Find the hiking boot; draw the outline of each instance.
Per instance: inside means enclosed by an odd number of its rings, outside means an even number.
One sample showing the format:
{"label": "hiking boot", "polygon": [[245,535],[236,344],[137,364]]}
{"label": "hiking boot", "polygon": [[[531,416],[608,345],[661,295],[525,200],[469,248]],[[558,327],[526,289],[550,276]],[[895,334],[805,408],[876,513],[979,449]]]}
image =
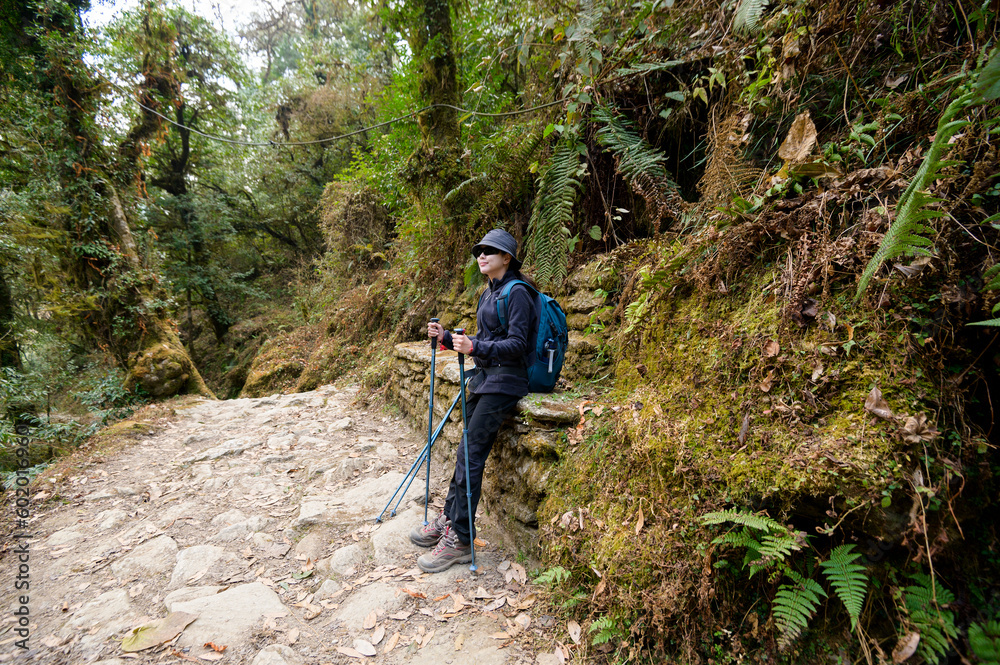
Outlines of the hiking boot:
{"label": "hiking boot", "polygon": [[472,559],[472,552],[471,545],[464,545],[460,542],[456,533],[449,523],[446,527],[444,533],[433,551],[422,556],[418,560],[417,565],[423,571],[429,573],[442,572],[455,563],[469,563]]}
{"label": "hiking boot", "polygon": [[410,538],[413,543],[421,547],[432,547],[436,545],[441,538],[450,522],[442,511],[437,517],[426,525],[417,525],[411,531]]}

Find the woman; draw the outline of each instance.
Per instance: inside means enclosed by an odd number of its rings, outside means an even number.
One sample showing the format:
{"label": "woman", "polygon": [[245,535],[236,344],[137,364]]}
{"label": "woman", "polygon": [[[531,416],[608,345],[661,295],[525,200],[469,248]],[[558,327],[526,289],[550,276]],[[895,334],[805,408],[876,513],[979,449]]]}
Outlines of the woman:
{"label": "woman", "polygon": [[[480,499],[483,470],[501,424],[513,410],[519,399],[528,393],[527,369],[535,339],[531,338],[538,325],[534,294],[524,285],[515,285],[508,295],[506,331],[500,324],[496,301],[509,281],[519,279],[528,281],[520,272],[521,262],[517,257],[517,241],[506,231],[493,229],[471,250],[489,283],[478,304],[476,336],[452,335],[435,322],[428,323],[428,335],[446,347],[471,357],[477,369],[470,380],[467,392],[469,475],[471,490],[471,512],[474,517]],[[453,564],[471,562],[471,544],[475,536],[474,523],[471,533],[466,485],[465,446],[459,445],[455,469],[443,512],[429,524],[415,526],[410,535],[411,541],[420,546],[435,548],[418,559],[418,566],[425,572],[441,572]]]}

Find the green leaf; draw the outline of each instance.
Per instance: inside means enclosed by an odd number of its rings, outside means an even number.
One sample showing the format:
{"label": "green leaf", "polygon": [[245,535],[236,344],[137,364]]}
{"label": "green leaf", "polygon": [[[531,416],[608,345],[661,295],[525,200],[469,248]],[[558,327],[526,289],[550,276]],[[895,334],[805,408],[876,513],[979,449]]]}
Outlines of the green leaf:
{"label": "green leaf", "polygon": [[664,93],[664,97],[668,99],[676,101],[681,102],[685,101],[686,96],[685,92],[681,91],[669,91],[671,92]]}
{"label": "green leaf", "polygon": [[836,594],[844,604],[851,619],[852,629],[856,629],[867,591],[868,577],[865,567],[855,562],[862,556],[857,552],[852,552],[854,544],[846,544],[837,547],[831,552],[830,559],[819,564],[824,571],[824,575],[833,587]]}
{"label": "green leaf", "polygon": [[548,138],[555,130],[555,125],[551,123],[544,128],[543,133],[543,138]]}
{"label": "green leaf", "polygon": [[988,62],[981,71],[975,87],[978,96],[981,101],[986,102],[1000,98],[1000,49],[996,49]]}
{"label": "green leaf", "polygon": [[602,232],[599,226],[595,225],[589,230],[589,234],[592,239],[599,241],[602,239]]}

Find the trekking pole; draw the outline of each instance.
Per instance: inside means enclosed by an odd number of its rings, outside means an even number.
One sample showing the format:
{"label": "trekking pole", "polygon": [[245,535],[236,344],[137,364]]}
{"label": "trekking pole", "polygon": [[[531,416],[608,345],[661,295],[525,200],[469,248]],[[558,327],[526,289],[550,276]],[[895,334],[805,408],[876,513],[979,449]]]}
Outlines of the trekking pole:
{"label": "trekking pole", "polygon": [[454,399],[432,436],[430,442],[426,445],[408,470],[400,484],[390,498],[387,504],[374,519],[376,523],[381,523],[383,516],[398,494],[399,498],[389,517],[394,517],[410,485],[419,473],[419,469],[424,460],[424,455],[429,455],[432,447],[440,435],[449,418],[460,400],[460,393]]}
{"label": "trekking pole", "polygon": [[[423,525],[428,525],[429,488],[431,463],[430,447],[432,444],[434,392],[435,382],[436,352],[438,341],[436,336],[431,339],[431,359],[430,376],[429,407],[427,459],[425,494],[425,511]],[[431,318],[430,321],[435,324],[439,322],[439,318]]]}
{"label": "trekking pole", "polygon": [[[462,406],[463,434],[463,441],[465,456],[465,466],[467,503],[469,514],[469,532],[472,561],[470,567],[470,571],[477,571],[475,560],[475,539],[473,529],[474,517],[472,513],[469,448],[468,447],[468,429],[464,361],[464,354],[458,353],[460,385],[460,394]],[[464,335],[466,330],[460,328],[453,331],[457,334]]]}

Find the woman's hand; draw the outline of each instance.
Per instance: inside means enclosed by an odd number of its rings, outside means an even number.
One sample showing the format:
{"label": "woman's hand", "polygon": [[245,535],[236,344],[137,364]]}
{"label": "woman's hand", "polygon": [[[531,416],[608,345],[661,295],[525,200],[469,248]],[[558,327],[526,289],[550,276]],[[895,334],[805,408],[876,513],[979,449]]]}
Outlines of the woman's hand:
{"label": "woman's hand", "polygon": [[440,343],[444,340],[444,329],[439,323],[435,322],[429,322],[427,329],[429,337],[433,338],[437,338],[437,342]]}
{"label": "woman's hand", "polygon": [[473,342],[471,338],[463,334],[452,334],[452,342],[454,350],[459,353],[466,354],[470,354],[473,350]]}

